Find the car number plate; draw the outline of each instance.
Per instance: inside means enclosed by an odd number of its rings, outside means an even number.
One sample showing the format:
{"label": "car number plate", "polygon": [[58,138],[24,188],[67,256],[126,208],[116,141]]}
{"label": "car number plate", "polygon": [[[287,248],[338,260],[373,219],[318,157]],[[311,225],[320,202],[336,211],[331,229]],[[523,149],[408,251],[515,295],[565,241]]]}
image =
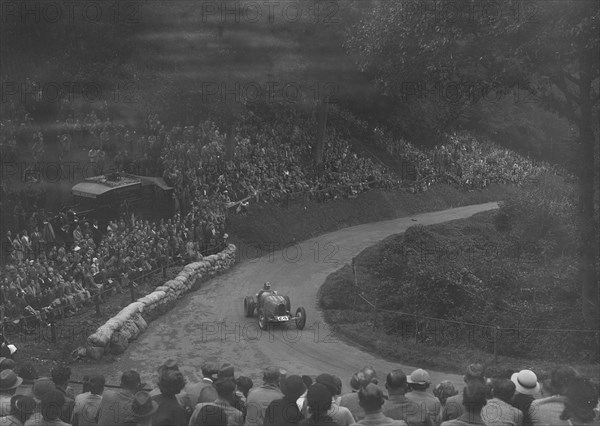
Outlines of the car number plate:
{"label": "car number plate", "polygon": [[289,317],[287,316],[278,316],[277,319],[277,321],[288,321],[289,319]]}

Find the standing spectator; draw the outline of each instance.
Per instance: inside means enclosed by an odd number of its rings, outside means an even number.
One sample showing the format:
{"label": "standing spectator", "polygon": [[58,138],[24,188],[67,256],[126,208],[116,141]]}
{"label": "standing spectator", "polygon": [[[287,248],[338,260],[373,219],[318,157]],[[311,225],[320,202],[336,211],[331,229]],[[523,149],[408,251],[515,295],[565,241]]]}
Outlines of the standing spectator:
{"label": "standing spectator", "polygon": [[571,380],[564,393],[565,401],[565,409],[561,416],[561,420],[567,420],[571,426],[577,426],[598,425],[598,415],[595,409],[598,403],[599,394],[596,388],[591,384],[589,380],[578,377]]}
{"label": "standing spectator", "polygon": [[[208,387],[204,387],[201,391],[198,401],[201,403],[208,402],[214,402],[218,397],[218,393],[215,386]],[[224,363],[219,370],[217,374],[217,380],[232,380],[235,384],[234,370],[234,366],[228,363]],[[246,404],[235,392],[228,401],[230,405],[231,405],[242,413],[245,421],[246,415]]]}
{"label": "standing spectator", "polygon": [[452,397],[458,394],[458,391],[450,381],[445,380],[437,384],[433,390],[433,394],[439,399],[442,406],[442,411],[446,405],[448,398]]}
{"label": "standing spectator", "polygon": [[[358,421],[365,417],[365,413],[359,403],[358,392],[354,391],[341,396],[340,406],[347,407],[353,415],[354,419]],[[357,388],[364,387],[370,383],[377,384],[378,382],[377,376],[375,371],[371,366],[367,366],[353,376],[354,383],[359,385]],[[355,388],[351,384],[351,387]]]}
{"label": "standing spectator", "polygon": [[216,363],[210,362],[205,362],[201,367],[202,376],[203,376],[202,380],[196,383],[188,383],[185,388],[185,392],[189,395],[191,401],[194,405],[201,401],[198,401],[201,390],[205,387],[213,385],[214,377],[217,373],[219,369]]}
{"label": "standing spectator", "polygon": [[99,407],[102,400],[102,396],[104,391],[105,379],[103,375],[94,375],[89,378],[88,385],[89,389],[90,390],[76,396],[73,414],[71,422],[72,426],[93,426],[97,424],[96,421]]}
{"label": "standing spectator", "polygon": [[284,398],[279,387],[280,377],[280,369],[277,367],[267,367],[263,373],[263,385],[254,389],[248,394],[247,403],[247,409],[248,407],[246,422],[246,426],[262,426],[265,412],[269,404],[274,400]]}
{"label": "standing spectator", "polygon": [[229,402],[235,393],[235,384],[233,380],[229,379],[217,379],[214,384],[216,390],[218,395],[217,399],[213,402],[206,402],[197,404],[189,422],[189,426],[193,426],[200,422],[199,417],[203,411],[206,412],[207,408],[205,407],[218,407],[224,410],[227,418],[227,424],[231,426],[240,426],[244,425],[244,421],[242,412],[233,407]]}
{"label": "standing spectator", "polygon": [[367,386],[360,389],[358,393],[359,402],[365,413],[365,417],[354,425],[383,426],[407,426],[406,422],[402,420],[395,420],[385,416],[382,412],[382,407],[385,400],[382,390],[376,384],[368,384]]}
{"label": "standing spectator", "polygon": [[197,417],[195,424],[190,423],[190,426],[228,426],[227,414],[223,408],[218,406],[210,405],[204,405],[200,410]]}
{"label": "standing spectator", "polygon": [[23,426],[24,424],[31,416],[35,411],[36,402],[32,397],[23,395],[14,395],[11,399],[10,415],[5,417],[0,417],[0,426]]}
{"label": "standing spectator", "polygon": [[33,393],[32,388],[34,383],[38,378],[38,374],[32,362],[22,363],[18,371],[18,374],[23,380],[22,384],[20,385],[15,394],[20,395],[25,395],[33,397]]}
{"label": "standing spectator", "polygon": [[564,426],[569,425],[567,421],[560,418],[565,408],[564,399],[563,395],[570,383],[577,375],[573,368],[566,366],[559,366],[552,371],[549,383],[544,386],[544,393],[550,396],[545,398],[534,400],[529,409],[529,418],[534,426],[552,425],[555,426]]}
{"label": "standing spectator", "polygon": [[[164,364],[160,366],[158,370],[159,376],[159,383],[158,387],[152,390],[149,394],[153,397],[161,395],[162,392],[160,386],[160,382],[164,374],[168,372],[180,372],[178,364],[175,360],[169,359]],[[186,411],[188,420],[193,410],[193,403],[187,393],[181,390],[176,393],[176,398],[180,406]],[[185,378],[184,380],[184,387],[185,385]],[[159,401],[155,399],[156,401],[160,403]]]}
{"label": "standing spectator", "polygon": [[301,377],[297,375],[291,375],[283,380],[281,385],[284,396],[283,398],[272,401],[266,409],[264,423],[265,426],[296,426],[304,418],[297,406],[297,399],[304,393],[306,389]]}
{"label": "standing spectator", "polygon": [[240,376],[235,380],[236,386],[236,395],[242,400],[245,405],[246,403],[248,395],[253,386],[253,380],[246,376]]}
{"label": "standing spectator", "polygon": [[405,395],[409,387],[405,373],[399,369],[391,371],[387,376],[385,385],[389,395],[388,400],[383,404],[382,411],[383,415],[396,420],[403,420],[410,426],[433,426],[425,405],[416,404],[408,399]]}
{"label": "standing spectator", "polygon": [[60,418],[63,411],[63,406],[65,402],[65,396],[61,391],[54,389],[44,394],[41,399],[41,413],[34,413],[25,424],[25,426],[71,426],[67,423],[62,421]]}
{"label": "standing spectator", "polygon": [[10,415],[11,409],[11,400],[17,389],[22,383],[23,379],[17,376],[14,371],[10,369],[0,371],[0,416],[6,416]]}
{"label": "standing spectator", "polygon": [[[442,412],[442,421],[445,421],[455,419],[462,415],[463,406],[462,401],[463,395],[462,392],[454,396],[448,398]],[[469,383],[476,382],[485,383],[484,372],[484,367],[480,364],[471,364],[467,366],[463,381],[468,385]]]}
{"label": "standing spectator", "polygon": [[463,410],[461,415],[459,418],[442,422],[440,426],[470,426],[475,425],[486,426],[481,416],[481,413],[486,404],[486,389],[485,385],[477,381],[473,381],[466,386],[463,390]]}
{"label": "standing spectator", "polygon": [[[335,397],[341,393],[341,381],[337,382],[335,377],[329,374],[324,373],[316,377],[316,382],[326,386],[329,391],[332,395],[332,405],[327,414],[340,426],[348,426],[356,422],[350,411],[347,407],[339,406]],[[305,410],[304,412],[305,416],[307,414]]]}
{"label": "standing spectator", "polygon": [[439,424],[439,420],[441,413],[441,404],[438,398],[427,392],[427,390],[431,384],[431,380],[428,372],[422,369],[414,370],[408,378],[407,376],[407,381],[410,385],[411,391],[406,394],[407,398],[417,404],[422,405],[425,407],[433,424]]}
{"label": "standing spectator", "polygon": [[315,382],[309,389],[307,393],[307,401],[310,417],[299,422],[299,426],[337,426],[337,423],[327,414],[332,405],[332,396],[328,389],[323,385]]}
{"label": "standing spectator", "polygon": [[158,385],[161,394],[151,397],[158,404],[158,409],[152,417],[152,424],[155,426],[187,426],[189,418],[188,412],[178,401],[176,395],[179,394],[185,385],[185,379],[180,371],[166,370],[162,372]]}
{"label": "standing spectator", "polygon": [[511,405],[510,403],[515,391],[515,386],[513,382],[507,379],[493,379],[492,384],[492,397],[488,402],[481,412],[482,418],[487,426],[521,426],[523,423],[523,413],[519,410]]}
{"label": "standing spectator", "polygon": [[60,365],[51,370],[51,375],[52,379],[58,391],[62,392],[65,397],[65,401],[63,405],[63,412],[61,415],[61,420],[66,423],[70,422],[73,414],[73,409],[75,404],[74,397],[74,390],[68,386],[71,374],[71,370],[70,367],[64,365]]}
{"label": "standing spectator", "polygon": [[134,395],[134,399],[132,405],[133,418],[137,426],[152,426],[152,415],[156,412],[158,408],[158,404],[154,401],[152,399],[149,393],[144,391],[139,391]]}
{"label": "standing spectator", "polygon": [[311,377],[307,375],[303,375],[302,378],[303,382],[305,386],[305,391],[297,400],[297,405],[300,411],[305,406],[306,402],[306,398],[307,392],[310,387],[313,383],[313,381]]}
{"label": "standing spectator", "polygon": [[102,400],[98,409],[98,425],[101,426],[127,425],[135,422],[133,416],[132,405],[134,400],[134,396],[143,386],[140,380],[139,373],[133,370],[130,370],[123,373],[119,391],[105,390]]}
{"label": "standing spectator", "polygon": [[529,416],[529,409],[531,404],[535,399],[534,395],[538,393],[540,389],[536,374],[533,371],[525,369],[513,374],[511,377],[511,381],[515,384],[516,390],[511,402],[512,406],[520,410],[524,414],[523,423],[526,426],[531,425],[531,420]]}

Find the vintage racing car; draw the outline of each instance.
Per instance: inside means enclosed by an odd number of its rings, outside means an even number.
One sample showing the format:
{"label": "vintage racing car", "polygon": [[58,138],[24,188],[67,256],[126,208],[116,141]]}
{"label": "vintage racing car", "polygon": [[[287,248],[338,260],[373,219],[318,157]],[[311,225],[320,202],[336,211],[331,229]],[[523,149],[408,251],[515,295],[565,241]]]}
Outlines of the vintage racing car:
{"label": "vintage racing car", "polygon": [[289,296],[278,295],[276,291],[270,291],[270,286],[265,283],[265,287],[255,296],[247,296],[244,301],[244,312],[247,317],[253,317],[256,311],[258,318],[258,324],[261,329],[266,329],[269,324],[275,324],[286,323],[291,321],[295,322],[297,329],[301,330],[305,327],[306,321],[306,310],[302,307],[298,307],[294,316],[291,312],[291,304]]}

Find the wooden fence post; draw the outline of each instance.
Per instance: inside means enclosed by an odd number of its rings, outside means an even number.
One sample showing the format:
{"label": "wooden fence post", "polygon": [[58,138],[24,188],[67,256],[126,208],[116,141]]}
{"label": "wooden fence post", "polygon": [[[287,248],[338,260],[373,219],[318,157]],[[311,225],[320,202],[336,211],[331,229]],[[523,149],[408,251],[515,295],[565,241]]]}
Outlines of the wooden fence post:
{"label": "wooden fence post", "polygon": [[496,326],[494,332],[494,364],[497,365],[498,365],[498,352],[497,354],[498,346],[498,336],[500,332],[500,327],[498,326]]}
{"label": "wooden fence post", "polygon": [[415,313],[415,327],[414,334],[415,344],[418,343],[418,325],[419,327],[418,313]]}

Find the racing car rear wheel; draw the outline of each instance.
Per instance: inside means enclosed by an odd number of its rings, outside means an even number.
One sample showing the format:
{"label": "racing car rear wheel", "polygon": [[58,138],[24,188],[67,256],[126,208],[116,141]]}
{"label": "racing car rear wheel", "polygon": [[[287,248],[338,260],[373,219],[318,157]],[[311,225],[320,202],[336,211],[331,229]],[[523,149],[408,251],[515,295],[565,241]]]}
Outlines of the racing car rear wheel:
{"label": "racing car rear wheel", "polygon": [[247,296],[244,301],[244,309],[246,317],[252,317],[254,313],[255,308],[255,304],[254,300],[252,296]]}
{"label": "racing car rear wheel", "polygon": [[259,312],[258,317],[258,323],[261,330],[265,330],[267,327],[267,323],[266,318],[263,312]]}
{"label": "racing car rear wheel", "polygon": [[297,329],[301,330],[305,327],[306,321],[306,312],[304,308],[303,307],[299,307],[296,312],[296,318],[295,320]]}
{"label": "racing car rear wheel", "polygon": [[284,297],[286,304],[286,308],[289,313],[291,310],[291,304],[290,297],[288,296],[284,296]]}

